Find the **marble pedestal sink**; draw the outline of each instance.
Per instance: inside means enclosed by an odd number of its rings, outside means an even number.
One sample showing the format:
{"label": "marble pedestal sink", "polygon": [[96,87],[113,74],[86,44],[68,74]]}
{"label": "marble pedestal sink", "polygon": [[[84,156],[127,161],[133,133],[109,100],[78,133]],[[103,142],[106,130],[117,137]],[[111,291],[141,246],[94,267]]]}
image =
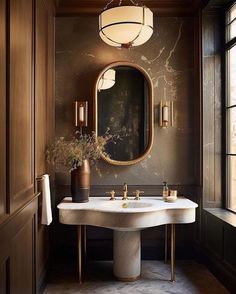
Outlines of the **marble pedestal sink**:
{"label": "marble pedestal sink", "polygon": [[[140,231],[145,228],[168,224],[172,224],[171,254],[172,258],[172,275],[171,279],[174,280],[174,224],[191,223],[195,221],[195,211],[197,204],[183,197],[179,197],[177,201],[173,203],[164,202],[161,197],[143,197],[142,200],[128,200],[124,201],[120,199],[112,201],[104,197],[90,197],[89,203],[73,203],[71,198],[66,198],[58,205],[59,213],[59,219],[61,223],[71,225],[89,225],[113,229],[114,233],[113,246],[113,258],[114,264],[113,268],[114,274],[119,280],[126,281],[131,281],[136,279],[140,276],[141,268],[141,248]],[[78,270],[81,272],[81,262]],[[82,253],[79,248],[79,255]],[[79,232],[79,241],[81,240]]]}

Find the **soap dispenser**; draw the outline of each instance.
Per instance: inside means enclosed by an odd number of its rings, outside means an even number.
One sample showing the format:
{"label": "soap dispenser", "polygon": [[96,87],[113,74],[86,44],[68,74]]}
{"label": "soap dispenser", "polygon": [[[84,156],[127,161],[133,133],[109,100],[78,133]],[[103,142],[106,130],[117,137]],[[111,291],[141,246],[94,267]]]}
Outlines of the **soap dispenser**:
{"label": "soap dispenser", "polygon": [[166,181],[164,181],[163,184],[163,189],[162,194],[164,201],[169,195],[169,189]]}

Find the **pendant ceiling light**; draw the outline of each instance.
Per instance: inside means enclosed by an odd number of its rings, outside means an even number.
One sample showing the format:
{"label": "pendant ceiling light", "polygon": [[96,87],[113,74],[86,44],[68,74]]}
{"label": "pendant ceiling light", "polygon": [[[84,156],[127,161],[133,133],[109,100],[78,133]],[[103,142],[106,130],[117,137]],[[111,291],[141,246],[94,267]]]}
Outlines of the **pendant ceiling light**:
{"label": "pendant ceiling light", "polygon": [[140,6],[132,0],[129,1],[134,5],[128,6],[121,6],[123,0],[119,1],[118,6],[109,8],[110,4],[114,1],[109,1],[103,12],[99,16],[99,34],[102,40],[109,45],[116,47],[120,47],[129,48],[133,46],[138,46],[143,44],[149,40],[152,35],[153,31],[153,15],[152,11],[148,7]]}

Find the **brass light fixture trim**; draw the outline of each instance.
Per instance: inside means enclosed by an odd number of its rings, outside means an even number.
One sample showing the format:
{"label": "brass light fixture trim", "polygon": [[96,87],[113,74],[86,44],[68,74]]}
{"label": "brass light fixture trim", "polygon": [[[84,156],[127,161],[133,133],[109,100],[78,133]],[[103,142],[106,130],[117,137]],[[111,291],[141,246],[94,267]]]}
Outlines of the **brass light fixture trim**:
{"label": "brass light fixture trim", "polygon": [[88,102],[86,101],[75,101],[74,104],[74,123],[75,127],[87,127],[88,125]]}
{"label": "brass light fixture trim", "polygon": [[[129,1],[131,5],[122,5],[122,0],[117,1],[109,0],[103,11],[99,16],[99,34],[102,40],[106,43],[111,46],[125,48],[129,48],[133,46],[138,46],[143,44],[149,40],[153,33],[153,14],[151,10],[140,3],[130,0]],[[118,6],[110,6],[114,2],[118,2]]]}
{"label": "brass light fixture trim", "polygon": [[159,108],[159,126],[164,128],[169,126],[173,127],[174,125],[174,105],[173,101],[160,101]]}

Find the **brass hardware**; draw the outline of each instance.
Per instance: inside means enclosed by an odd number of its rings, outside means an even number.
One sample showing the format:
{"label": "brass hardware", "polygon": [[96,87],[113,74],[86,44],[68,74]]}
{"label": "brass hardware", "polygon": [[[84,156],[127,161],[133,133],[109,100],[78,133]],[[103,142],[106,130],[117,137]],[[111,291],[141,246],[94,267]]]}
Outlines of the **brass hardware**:
{"label": "brass hardware", "polygon": [[140,194],[143,194],[145,192],[143,191],[137,190],[134,192],[132,193],[136,195],[135,196],[134,200],[140,200],[141,198],[140,199]]}
{"label": "brass hardware", "polygon": [[83,278],[83,272],[82,265],[85,266],[86,264],[86,246],[87,248],[86,239],[86,225],[78,225],[77,228],[77,244],[78,254],[77,252],[78,258],[78,272],[79,284],[82,284]]}
{"label": "brass hardware", "polygon": [[79,280],[79,284],[82,284],[82,234],[81,225],[78,225],[77,229],[78,241],[78,272]]}
{"label": "brass hardware", "polygon": [[128,192],[127,191],[123,191],[123,196],[122,200],[128,200],[128,195],[127,194]]}
{"label": "brass hardware", "polygon": [[101,157],[107,162],[114,165],[123,166],[135,164],[143,160],[148,154],[150,152],[153,145],[154,131],[154,107],[153,88],[153,84],[148,72],[138,65],[134,63],[122,61],[112,63],[105,67],[101,72],[96,80],[94,98],[94,130],[97,137],[98,135],[98,104],[97,100],[98,94],[97,92],[100,78],[101,78],[106,71],[117,66],[129,66],[134,68],[138,70],[143,74],[146,79],[148,85],[149,95],[149,123],[150,127],[148,145],[143,154],[140,155],[140,157],[133,160],[124,161],[114,160],[105,155],[101,152]]}
{"label": "brass hardware", "polygon": [[79,101],[75,101],[74,106],[74,123],[75,127],[87,127],[88,123],[88,102],[86,101],[81,102]]}
{"label": "brass hardware", "polygon": [[172,101],[166,101],[164,102],[160,101],[159,108],[159,126],[164,128],[169,126],[173,127],[174,123],[174,102]]}
{"label": "brass hardware", "polygon": [[[43,179],[43,175],[36,178],[37,181],[42,181]],[[49,176],[50,178],[50,175]]]}
{"label": "brass hardware", "polygon": [[122,208],[128,208],[128,204],[127,203],[123,203],[122,206]]}
{"label": "brass hardware", "polygon": [[83,244],[84,246],[83,251],[84,255],[83,258],[84,256],[84,261],[86,261],[87,257],[87,234],[86,225],[83,225],[83,230],[84,228],[83,233],[83,238],[84,244]]}
{"label": "brass hardware", "polygon": [[168,258],[168,226],[166,223],[165,228],[165,256],[164,263],[167,264]]}
{"label": "brass hardware", "polygon": [[171,281],[174,282],[175,282],[175,224],[171,224]]}
{"label": "brass hardware", "polygon": [[113,190],[109,191],[111,192],[106,192],[106,194],[110,194],[111,196],[110,200],[115,200],[116,199],[115,196],[115,191]]}
{"label": "brass hardware", "polygon": [[128,200],[128,187],[126,183],[124,183],[123,188],[123,196],[122,200]]}
{"label": "brass hardware", "polygon": [[[175,224],[171,224],[171,281],[174,282],[175,282]],[[167,263],[168,259],[168,226],[166,223],[165,228],[165,257],[164,262]]]}

